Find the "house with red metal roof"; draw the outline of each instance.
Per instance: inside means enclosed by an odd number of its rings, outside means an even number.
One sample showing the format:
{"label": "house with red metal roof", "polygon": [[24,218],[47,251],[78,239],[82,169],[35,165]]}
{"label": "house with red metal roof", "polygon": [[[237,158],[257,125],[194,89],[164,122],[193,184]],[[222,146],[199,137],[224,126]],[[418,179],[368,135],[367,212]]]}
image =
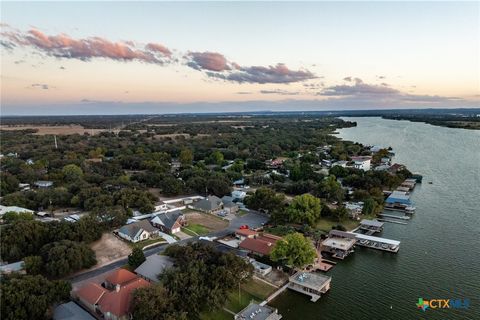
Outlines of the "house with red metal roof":
{"label": "house with red metal roof", "polygon": [[278,240],[283,238],[270,234],[265,233],[260,235],[256,235],[252,238],[246,238],[239,244],[239,248],[249,251],[251,253],[256,254],[262,256],[269,255]]}
{"label": "house with red metal roof", "polygon": [[149,286],[149,282],[129,271],[124,269],[118,269],[107,276],[102,286],[96,283],[88,283],[73,293],[73,295],[77,300],[81,304],[95,316],[100,319],[115,320],[125,320],[130,319],[130,309],[133,293],[137,289]]}

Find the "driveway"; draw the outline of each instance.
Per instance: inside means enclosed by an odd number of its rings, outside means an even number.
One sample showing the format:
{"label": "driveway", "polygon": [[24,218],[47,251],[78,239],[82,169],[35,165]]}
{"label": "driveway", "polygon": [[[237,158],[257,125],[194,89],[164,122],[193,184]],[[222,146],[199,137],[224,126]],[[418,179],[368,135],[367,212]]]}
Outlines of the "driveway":
{"label": "driveway", "polygon": [[160,231],[158,232],[161,237],[166,240],[168,244],[172,244],[178,241],[170,235],[167,234]]}

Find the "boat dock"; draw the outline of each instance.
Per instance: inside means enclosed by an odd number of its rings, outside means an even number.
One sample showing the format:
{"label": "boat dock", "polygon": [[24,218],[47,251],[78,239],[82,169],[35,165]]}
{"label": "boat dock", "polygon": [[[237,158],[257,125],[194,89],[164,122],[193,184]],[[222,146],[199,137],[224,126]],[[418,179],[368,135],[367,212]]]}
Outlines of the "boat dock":
{"label": "boat dock", "polygon": [[404,225],[406,225],[409,223],[399,221],[384,219],[378,219],[378,220],[383,222],[392,223]]}
{"label": "boat dock", "polygon": [[387,214],[381,213],[377,214],[383,217],[386,217],[391,218],[403,220],[410,220],[410,217],[408,216],[400,216]]}
{"label": "boat dock", "polygon": [[357,241],[356,243],[357,245],[380,250],[396,253],[399,251],[400,241],[393,240],[384,238],[371,236],[362,234],[355,233]]}

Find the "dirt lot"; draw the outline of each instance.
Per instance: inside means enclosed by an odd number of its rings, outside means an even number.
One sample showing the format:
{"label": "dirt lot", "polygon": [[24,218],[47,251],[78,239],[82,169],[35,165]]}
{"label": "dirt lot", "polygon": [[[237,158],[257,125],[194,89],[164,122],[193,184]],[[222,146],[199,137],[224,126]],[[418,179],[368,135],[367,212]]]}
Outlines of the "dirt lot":
{"label": "dirt lot", "polygon": [[0,126],[0,130],[14,130],[35,129],[39,130],[33,135],[65,135],[78,134],[82,135],[85,133],[93,134],[94,135],[107,130],[108,129],[87,129],[80,125],[51,126],[45,126],[23,125],[18,126]]}
{"label": "dirt lot", "polygon": [[131,253],[131,248],[124,242],[116,237],[111,233],[104,233],[101,239],[96,242],[92,244],[91,248],[95,251],[97,262],[96,267],[106,264],[114,260],[124,257]]}
{"label": "dirt lot", "polygon": [[210,214],[195,212],[196,211],[191,211],[187,213],[186,214],[186,218],[188,223],[191,224],[198,224],[206,227],[212,231],[222,230],[228,226],[228,222],[214,216]]}

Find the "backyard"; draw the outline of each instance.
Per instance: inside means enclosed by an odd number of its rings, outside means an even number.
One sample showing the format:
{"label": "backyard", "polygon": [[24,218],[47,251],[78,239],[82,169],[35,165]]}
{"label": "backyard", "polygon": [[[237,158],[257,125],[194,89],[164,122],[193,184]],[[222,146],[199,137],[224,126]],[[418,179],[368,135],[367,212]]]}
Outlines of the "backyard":
{"label": "backyard", "polygon": [[233,291],[229,294],[226,302],[224,308],[231,312],[221,309],[209,313],[203,314],[201,318],[205,320],[210,319],[220,320],[227,319],[231,320],[233,317],[232,313],[237,313],[249,305],[249,303],[253,301],[259,303],[266,299],[271,294],[276,290],[276,287],[270,285],[260,280],[252,279],[246,283],[241,285],[239,289]]}

